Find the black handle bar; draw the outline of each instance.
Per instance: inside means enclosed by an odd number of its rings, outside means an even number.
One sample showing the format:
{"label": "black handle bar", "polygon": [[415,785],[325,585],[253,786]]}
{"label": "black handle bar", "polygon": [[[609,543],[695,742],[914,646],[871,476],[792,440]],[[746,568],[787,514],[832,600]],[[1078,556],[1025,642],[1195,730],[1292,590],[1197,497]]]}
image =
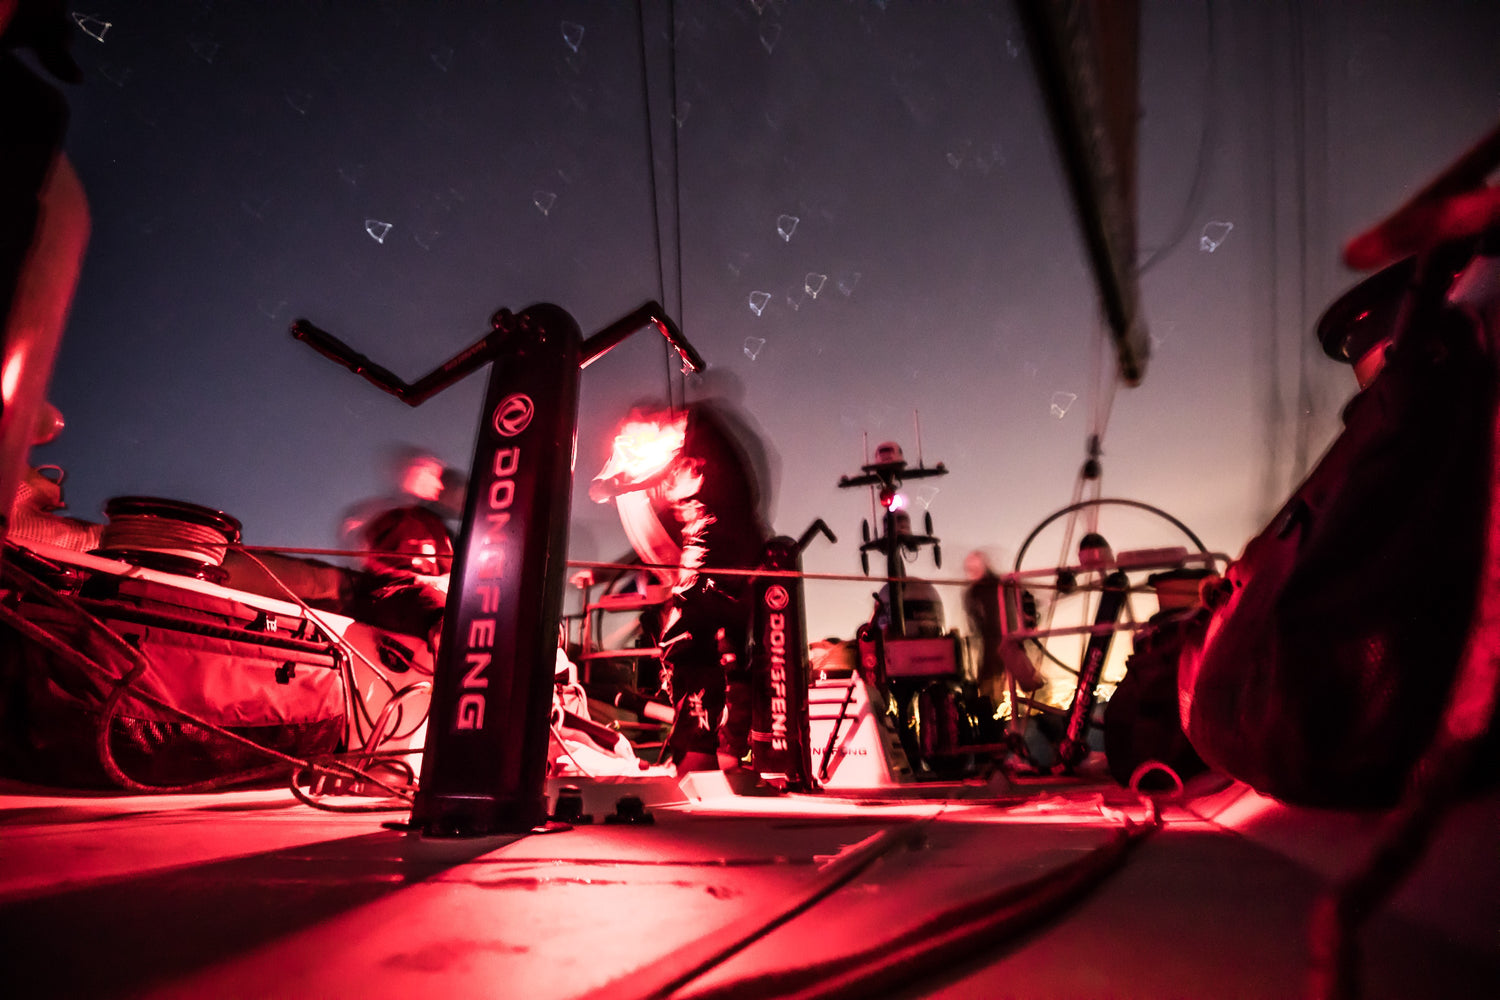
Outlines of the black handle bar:
{"label": "black handle bar", "polygon": [[667,315],[659,303],[651,301],[606,327],[587,339],[582,346],[580,368],[586,368],[605,353],[632,334],[647,325],[655,325],[679,355],[685,371],[698,372],[706,368],[706,363],[686,339],[676,325]]}
{"label": "black handle bar", "polygon": [[[493,316],[491,332],[413,383],[408,383],[387,369],[375,363],[330,333],[301,318],[294,321],[289,329],[293,337],[307,344],[320,354],[367,380],[377,387],[414,407],[498,356],[505,340],[517,327],[516,318],[507,310],[502,309]],[[677,352],[686,371],[701,371],[707,365],[658,303],[651,301],[604,328],[583,342],[579,367],[584,368],[641,328],[654,324]]]}
{"label": "black handle bar", "polygon": [[799,553],[805,549],[817,533],[821,532],[831,543],[837,543],[837,538],[822,518],[818,518],[804,532],[797,541],[796,548]]}

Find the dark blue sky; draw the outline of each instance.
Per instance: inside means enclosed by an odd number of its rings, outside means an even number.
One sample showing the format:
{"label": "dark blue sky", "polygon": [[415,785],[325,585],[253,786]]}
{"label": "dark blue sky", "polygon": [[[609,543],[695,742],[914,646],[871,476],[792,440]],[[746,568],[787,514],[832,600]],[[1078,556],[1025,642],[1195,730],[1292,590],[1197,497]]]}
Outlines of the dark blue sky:
{"label": "dark blue sky", "polygon": [[[90,195],[95,230],[51,391],[70,426],[36,458],[66,466],[72,514],[92,518],[114,494],[165,495],[221,508],[243,520],[248,543],[329,546],[341,510],[384,489],[383,455],[405,441],[466,465],[482,389],[479,377],[412,411],[292,342],[286,325],[305,315],[410,379],[477,339],[494,309],[553,300],[592,331],[650,298],[662,297],[700,352],[734,385],[780,460],[775,526],[793,536],[821,515],[843,539],[808,552],[809,570],[852,573],[866,497],[833,485],[862,462],[862,441],[898,440],[914,458],[913,410],[921,411],[923,457],[954,470],[927,494],[952,578],[969,547],[1013,552],[1031,526],[1067,501],[1101,402],[1094,299],[1017,21],[1005,3],[729,1],[647,5],[644,40],[635,4],[623,3],[100,1],[87,6],[73,46],[89,80],[73,89],[69,149]],[[1307,331],[1325,303],[1355,279],[1336,264],[1340,241],[1385,212],[1491,124],[1500,110],[1500,4],[1156,2],[1144,4],[1140,139],[1142,286],[1156,353],[1142,387],[1119,390],[1105,436],[1105,492],[1164,506],[1218,548],[1235,553],[1332,434],[1353,380],[1317,354]],[[612,421],[636,397],[665,391],[660,338],[639,336],[583,375],[578,478],[602,465]],[[812,634],[848,634],[866,613],[870,588],[856,582],[811,589]],[[572,555],[609,559],[627,551],[617,522],[576,494]],[[1170,541],[1147,522],[1121,521],[1117,547]]]}

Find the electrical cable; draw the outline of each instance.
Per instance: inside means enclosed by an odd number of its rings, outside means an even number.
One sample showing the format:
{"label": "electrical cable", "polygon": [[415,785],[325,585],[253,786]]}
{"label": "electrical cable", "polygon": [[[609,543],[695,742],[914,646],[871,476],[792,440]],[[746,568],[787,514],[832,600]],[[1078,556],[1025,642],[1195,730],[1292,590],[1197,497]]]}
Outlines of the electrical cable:
{"label": "electrical cable", "polygon": [[397,722],[392,727],[392,732],[386,741],[395,741],[411,738],[428,719],[428,708],[423,708],[416,721],[411,727],[403,732],[401,726],[404,716],[404,700],[425,693],[430,697],[432,681],[417,681],[397,691],[387,703],[387,707],[397,706]]}
{"label": "electrical cable", "polygon": [[[355,733],[365,749],[358,756],[371,757],[382,742],[408,738],[428,719],[426,710],[406,734],[400,733],[400,717],[389,738],[384,736],[385,720],[393,708],[399,712],[401,702],[417,693],[430,692],[432,685],[428,682],[417,682],[397,691],[392,680],[340,635],[335,641],[364,662],[390,689],[392,693],[378,719],[370,719],[364,700],[356,695],[357,689],[351,670],[346,688],[350,698],[358,707],[369,727],[369,734]],[[327,623],[317,618],[315,612],[262,561],[249,552],[241,552],[255,564],[300,607],[332,636],[338,636]],[[584,777],[595,777],[577,759],[567,747],[556,725],[552,725],[552,731],[563,750]],[[340,807],[337,811],[377,811],[389,806],[371,806]],[[296,789],[294,775],[294,794],[307,804],[323,807],[309,796]]]}
{"label": "electrical cable", "polygon": [[1173,784],[1172,798],[1180,798],[1186,789],[1183,780],[1178,772],[1168,764],[1156,759],[1148,759],[1140,764],[1132,771],[1127,784],[1130,790],[1139,795],[1147,795],[1142,787],[1144,780],[1155,774],[1165,774]]}
{"label": "electrical cable", "polygon": [[[330,624],[261,560],[243,546],[238,544],[231,547],[250,560],[312,621],[321,628],[333,643],[343,648],[347,655],[359,659],[374,674],[385,683],[390,692],[396,692],[396,684],[383,668],[372,661],[350,643]],[[261,548],[260,551],[278,551]]]}
{"label": "electrical cable", "polygon": [[[370,734],[363,741],[363,752],[374,755],[381,743],[387,740],[393,741],[411,737],[426,719],[425,710],[417,723],[408,731],[402,734],[403,707],[401,703],[408,698],[420,694],[430,694],[432,683],[427,681],[418,681],[399,690],[389,699],[374,723]],[[387,722],[394,713],[395,717],[394,725]],[[391,735],[385,736],[388,729]]]}

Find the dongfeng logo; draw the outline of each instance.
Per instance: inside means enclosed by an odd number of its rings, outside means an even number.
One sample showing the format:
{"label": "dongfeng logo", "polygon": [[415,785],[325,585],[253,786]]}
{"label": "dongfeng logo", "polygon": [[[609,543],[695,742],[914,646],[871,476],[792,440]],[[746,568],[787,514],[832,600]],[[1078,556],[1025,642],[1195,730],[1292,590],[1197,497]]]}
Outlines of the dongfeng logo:
{"label": "dongfeng logo", "polygon": [[500,403],[494,414],[493,425],[496,431],[504,437],[513,437],[525,430],[534,416],[534,404],[528,396],[518,393],[510,396]]}
{"label": "dongfeng logo", "polygon": [[789,605],[789,594],[784,586],[777,584],[768,588],[765,594],[765,605],[773,610],[783,610]]}

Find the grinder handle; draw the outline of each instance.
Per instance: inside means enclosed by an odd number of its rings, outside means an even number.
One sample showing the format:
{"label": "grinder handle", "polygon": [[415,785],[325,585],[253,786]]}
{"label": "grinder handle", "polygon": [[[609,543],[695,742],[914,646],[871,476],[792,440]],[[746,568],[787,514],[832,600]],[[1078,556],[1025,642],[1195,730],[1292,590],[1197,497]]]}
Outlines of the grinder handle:
{"label": "grinder handle", "polygon": [[796,544],[797,553],[804,551],[815,535],[820,532],[832,543],[837,543],[837,538],[823,519],[819,518],[810,525],[799,538]]}
{"label": "grinder handle", "polygon": [[320,354],[366,379],[383,390],[404,399],[410,386],[393,373],[359,353],[337,338],[306,320],[299,318],[292,323],[290,330],[293,337],[307,344]]}
{"label": "grinder handle", "polygon": [[652,318],[659,330],[678,354],[685,371],[700,372],[708,365],[686,339],[680,329],[664,311],[657,307],[656,314]]}
{"label": "grinder handle", "polygon": [[647,325],[655,325],[678,354],[686,371],[700,372],[707,366],[703,359],[687,340],[659,303],[650,301],[589,337],[582,345],[580,367],[586,368],[622,341]]}

